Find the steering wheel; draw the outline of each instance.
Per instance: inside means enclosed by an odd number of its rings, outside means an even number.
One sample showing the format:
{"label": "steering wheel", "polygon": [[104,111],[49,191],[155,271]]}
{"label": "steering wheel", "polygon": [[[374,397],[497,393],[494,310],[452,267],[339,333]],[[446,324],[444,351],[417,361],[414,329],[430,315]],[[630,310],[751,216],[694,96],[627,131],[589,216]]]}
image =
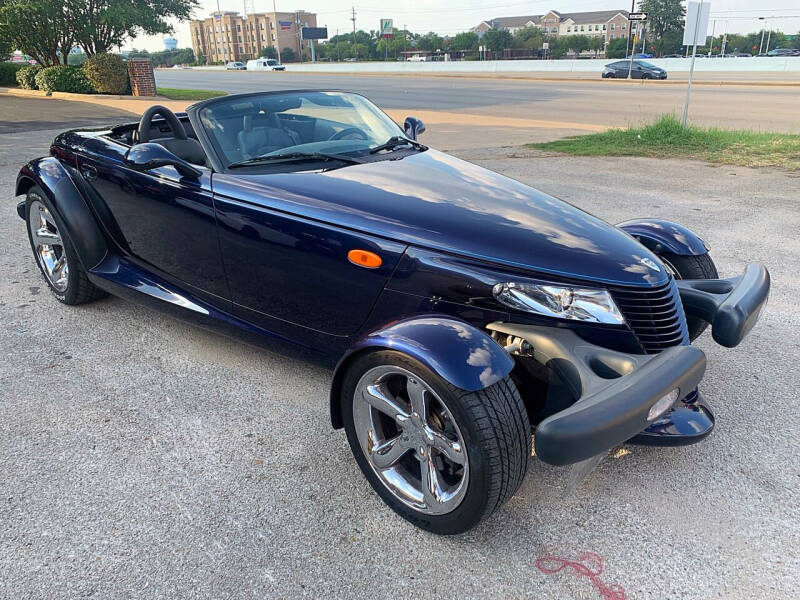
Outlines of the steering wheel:
{"label": "steering wheel", "polygon": [[138,142],[141,143],[151,142],[150,135],[153,118],[157,115],[161,115],[165,120],[170,130],[173,138],[182,140],[186,140],[188,137],[182,124],[171,110],[161,105],[156,105],[148,108],[142,116],[138,128]]}
{"label": "steering wheel", "polygon": [[329,141],[341,140],[351,135],[357,135],[360,139],[364,140],[368,140],[369,138],[362,130],[356,127],[347,127],[332,135],[328,140]]}

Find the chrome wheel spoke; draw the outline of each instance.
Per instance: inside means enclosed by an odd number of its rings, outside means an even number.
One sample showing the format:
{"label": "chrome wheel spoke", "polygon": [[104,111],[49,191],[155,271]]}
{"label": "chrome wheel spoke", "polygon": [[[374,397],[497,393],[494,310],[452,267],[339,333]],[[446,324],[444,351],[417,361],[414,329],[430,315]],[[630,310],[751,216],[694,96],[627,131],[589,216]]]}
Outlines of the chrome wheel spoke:
{"label": "chrome wheel spoke", "polygon": [[463,447],[459,442],[451,440],[441,433],[435,432],[434,431],[432,447],[439,451],[443,455],[452,462],[460,465],[464,464],[466,460]]}
{"label": "chrome wheel spoke", "polygon": [[426,422],[427,408],[426,390],[420,383],[418,380],[409,378],[407,381],[406,387],[410,402],[412,411],[421,417]]}
{"label": "chrome wheel spoke", "polygon": [[46,227],[42,227],[34,231],[33,237],[37,245],[56,246],[64,246],[60,235],[56,232],[52,232]]}
{"label": "chrome wheel spoke", "polygon": [[440,484],[437,470],[432,456],[428,452],[426,457],[420,461],[422,490],[424,500],[427,507],[431,509],[442,502],[443,491]]}
{"label": "chrome wheel spoke", "polygon": [[[64,243],[54,219],[42,202],[38,200],[33,200],[30,205],[28,223],[33,249],[42,272],[50,284],[57,292],[62,293],[67,290],[69,282],[69,268],[68,259],[64,247]],[[55,249],[60,247],[60,251]]]}
{"label": "chrome wheel spoke", "polygon": [[362,395],[365,401],[372,407],[394,419],[400,418],[407,418],[408,414],[404,409],[399,406],[379,384],[374,384],[366,387]]}
{"label": "chrome wheel spoke", "polygon": [[421,513],[432,515],[442,515],[454,511],[466,497],[469,481],[469,460],[460,429],[448,407],[429,384],[417,375],[399,366],[386,364],[374,367],[362,374],[354,392],[353,421],[360,449],[372,471],[395,499]]}
{"label": "chrome wheel spoke", "polygon": [[387,469],[393,466],[404,456],[408,449],[400,444],[400,435],[372,447],[371,459],[374,465],[380,469]]}

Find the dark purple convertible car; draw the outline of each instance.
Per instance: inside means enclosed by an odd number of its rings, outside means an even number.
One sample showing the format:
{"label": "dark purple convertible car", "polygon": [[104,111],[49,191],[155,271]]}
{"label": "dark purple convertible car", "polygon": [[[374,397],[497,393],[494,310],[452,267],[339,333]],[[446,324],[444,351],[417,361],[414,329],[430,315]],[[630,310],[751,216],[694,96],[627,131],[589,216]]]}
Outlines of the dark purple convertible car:
{"label": "dark purple convertible car", "polygon": [[137,122],[99,130],[68,131],[55,138],[49,156],[29,162],[19,173],[16,189],[35,259],[56,299],[73,306],[112,293],[248,341],[293,353],[334,368],[330,397],[332,426],[345,429],[356,460],[374,489],[392,509],[418,526],[442,534],[464,532],[499,507],[517,491],[532,455],[531,431],[537,458],[584,471],[611,448],[626,442],[661,445],[692,444],[710,434],[715,419],[697,388],[705,371],[705,354],[690,344],[708,326],[719,345],[735,347],[754,325],[770,291],[767,269],[753,262],[737,277],[720,279],[703,241],[680,224],[643,218],[614,226],[518,182],[424,146],[416,139],[425,126],[410,116],[401,128],[360,94],[325,91],[289,91],[228,96],[194,104],[182,115],[154,105]]}

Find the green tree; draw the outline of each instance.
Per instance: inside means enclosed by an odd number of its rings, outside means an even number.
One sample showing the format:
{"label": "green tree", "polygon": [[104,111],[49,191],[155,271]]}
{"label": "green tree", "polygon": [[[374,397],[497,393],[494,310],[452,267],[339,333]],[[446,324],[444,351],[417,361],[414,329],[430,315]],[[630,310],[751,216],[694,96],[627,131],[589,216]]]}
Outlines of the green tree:
{"label": "green tree", "polygon": [[626,54],[626,44],[627,40],[623,37],[621,38],[617,38],[610,40],[608,45],[606,49],[606,58],[625,58]]}
{"label": "green tree", "polygon": [[105,53],[142,34],[150,35],[174,33],[174,29],[170,21],[176,20],[181,21],[189,19],[193,10],[198,7],[198,0],[62,0],[68,6],[66,11],[68,24],[77,42],[89,56],[99,53]]}
{"label": "green tree", "polygon": [[595,55],[605,50],[605,38],[600,36],[595,36],[590,38],[589,47],[588,49],[595,51]]}
{"label": "green tree", "polygon": [[450,46],[453,50],[460,51],[474,50],[479,46],[479,38],[477,34],[473,32],[463,32],[455,35],[450,42]]}
{"label": "green tree", "polygon": [[432,31],[417,39],[416,48],[425,51],[434,51],[441,50],[443,46],[443,38]]}
{"label": "green tree", "polygon": [[294,49],[288,47],[281,49],[281,58],[282,62],[294,62],[296,59],[296,53]]}
{"label": "green tree", "polygon": [[67,61],[67,55],[75,40],[73,31],[68,25],[68,5],[71,0],[0,0],[0,36],[7,46],[22,51],[44,66],[54,66]]}
{"label": "green tree", "polygon": [[647,13],[648,19],[648,33],[656,39],[661,38],[666,32],[682,31],[684,26],[685,8],[680,0],[642,0],[639,4],[639,10]]}
{"label": "green tree", "polygon": [[535,51],[541,49],[544,39],[544,35],[541,29],[537,27],[526,27],[518,30],[514,35],[514,47]]}
{"label": "green tree", "polygon": [[275,48],[271,46],[267,46],[261,50],[260,56],[262,57],[269,58],[276,58],[277,53],[276,52]]}
{"label": "green tree", "polygon": [[570,49],[574,51],[577,54],[589,49],[590,45],[590,40],[588,36],[582,35],[574,35],[565,37],[568,41]]}
{"label": "green tree", "polygon": [[513,37],[510,32],[504,29],[492,29],[487,31],[484,38],[487,48],[495,52],[501,52],[509,48],[513,47]]}

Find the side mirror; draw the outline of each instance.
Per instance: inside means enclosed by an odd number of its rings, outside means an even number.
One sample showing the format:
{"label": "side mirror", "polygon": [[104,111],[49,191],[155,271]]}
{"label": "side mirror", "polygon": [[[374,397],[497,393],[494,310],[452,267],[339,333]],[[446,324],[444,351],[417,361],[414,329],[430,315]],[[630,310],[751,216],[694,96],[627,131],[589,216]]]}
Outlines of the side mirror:
{"label": "side mirror", "polygon": [[405,119],[404,124],[404,130],[407,136],[411,139],[416,140],[420,134],[424,133],[426,129],[424,123],[419,119],[415,117],[410,116]]}
{"label": "side mirror", "polygon": [[197,179],[202,175],[201,171],[177,156],[161,145],[156,143],[142,143],[133,146],[129,149],[124,158],[124,165],[136,171],[147,171],[166,166],[173,166],[183,178]]}

